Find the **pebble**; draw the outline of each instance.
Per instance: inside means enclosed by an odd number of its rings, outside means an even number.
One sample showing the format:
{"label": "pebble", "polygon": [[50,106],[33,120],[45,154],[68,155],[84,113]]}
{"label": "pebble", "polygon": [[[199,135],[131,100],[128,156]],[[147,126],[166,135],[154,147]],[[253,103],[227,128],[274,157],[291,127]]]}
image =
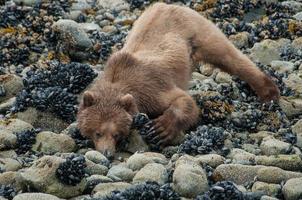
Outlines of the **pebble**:
{"label": "pebble", "polygon": [[273,155],[286,154],[289,150],[291,145],[290,144],[276,139],[269,136],[269,137],[264,138],[260,146],[260,148],[263,154],[268,155]]}
{"label": "pebble", "polygon": [[271,184],[263,182],[257,181],[253,184],[252,188],[252,192],[264,192],[266,196],[267,195],[270,196],[274,196],[274,197],[278,195],[281,191],[281,185],[277,184]]}
{"label": "pebble", "polygon": [[254,164],[255,162],[255,157],[257,157],[253,154],[245,151],[241,149],[235,148],[233,148],[228,156],[231,160],[232,158],[232,163],[237,164],[242,164],[247,165]]}
{"label": "pebble", "polygon": [[86,166],[85,171],[85,172],[90,175],[95,175],[93,174],[102,175],[106,175],[108,171],[108,168],[106,166],[99,164],[97,164],[91,161],[86,159],[87,168]]}
{"label": "pebble", "polygon": [[97,164],[102,164],[109,163],[109,160],[101,153],[97,151],[93,150],[91,151],[89,151],[85,153],[85,155],[86,159],[87,159]]}
{"label": "pebble", "polygon": [[10,171],[15,171],[19,170],[22,166],[22,165],[18,160],[10,158],[0,158],[0,169],[7,172]]}
{"label": "pebble", "polygon": [[292,72],[295,66],[294,67],[294,63],[290,62],[277,60],[273,60],[270,64],[273,69],[281,73]]}
{"label": "pebble", "polygon": [[129,10],[130,8],[130,6],[126,1],[122,0],[97,0],[96,5],[98,5],[96,6],[100,8],[104,8],[106,9],[119,11],[124,10],[122,9]]}
{"label": "pebble", "polygon": [[69,8],[73,11],[84,11],[88,9],[91,9],[92,8],[90,4],[88,4],[86,0],[77,0],[76,2],[72,3],[71,8]]}
{"label": "pebble", "polygon": [[240,49],[248,46],[249,40],[248,41],[249,37],[249,33],[245,32],[240,32],[242,33],[238,33],[234,35],[231,35],[229,38],[229,39],[236,47]]}
{"label": "pebble", "polygon": [[32,150],[41,152],[47,154],[53,154],[58,152],[62,153],[66,153],[73,152],[75,149],[76,145],[74,141],[70,136],[63,134],[58,134],[48,131],[45,131],[38,133],[36,137],[36,143],[33,145]]}
{"label": "pebble", "polygon": [[302,93],[302,78],[297,74],[295,73],[293,73],[289,75],[284,81],[284,82],[286,86],[294,91],[299,94],[300,93]]}
{"label": "pebble", "polygon": [[209,188],[207,177],[205,171],[201,168],[197,162],[185,159],[182,159],[177,161],[174,173],[173,174],[173,184],[172,186],[175,191],[183,197],[192,198],[199,194],[206,192]]}
{"label": "pebble", "polygon": [[257,172],[257,180],[268,183],[274,183],[279,184],[284,181],[286,181],[292,178],[297,178],[302,177],[302,173],[298,172],[287,171],[277,167],[261,167]]}
{"label": "pebble", "polygon": [[302,114],[302,99],[296,98],[286,98],[284,97],[279,100],[279,104],[281,108],[284,112],[289,118]]}
{"label": "pebble", "polygon": [[6,130],[7,129],[4,129],[0,130],[0,150],[4,149],[8,149],[12,148],[16,145],[17,139],[16,135],[11,132]]}
{"label": "pebble", "polygon": [[133,182],[136,183],[140,183],[148,181],[154,181],[161,185],[165,184],[168,180],[168,172],[166,168],[161,164],[155,163],[150,163],[146,165],[141,169],[137,172],[133,179]]}
{"label": "pebble", "polygon": [[293,18],[294,18],[299,21],[302,21],[302,12],[300,12],[296,13],[294,16],[293,14]]}
{"label": "pebble", "polygon": [[136,153],[129,157],[129,158],[126,163],[127,163],[127,167],[133,170],[134,171],[139,170],[149,163],[157,163],[162,164],[164,165],[168,163],[168,161],[165,157],[164,155],[157,153],[149,152],[145,152],[147,153]]}
{"label": "pebble", "polygon": [[12,199],[15,200],[26,200],[30,199],[35,200],[59,200],[61,199],[53,195],[41,193],[21,193],[23,194],[19,194]]}
{"label": "pebble", "polygon": [[218,72],[216,76],[215,81],[218,83],[230,83],[228,84],[232,83],[232,79],[231,75],[227,74],[229,73],[223,72]]}
{"label": "pebble", "polygon": [[224,163],[225,162],[225,158],[223,156],[216,154],[208,154],[206,155],[199,155],[195,157],[195,160],[202,165],[202,164],[206,164],[214,168],[215,168],[220,165]]}
{"label": "pebble", "polygon": [[22,78],[19,77],[19,76],[12,74],[7,74],[3,75],[0,75],[0,82],[1,88],[0,99],[0,103],[1,103],[15,96],[23,89],[23,85]]}
{"label": "pebble", "polygon": [[292,155],[283,155],[265,156],[256,156],[255,159],[255,163],[258,165],[273,166],[278,167],[285,170],[296,171],[301,171],[302,167],[302,160],[300,155],[294,154]]}
{"label": "pebble", "polygon": [[295,0],[292,0],[288,1],[284,1],[281,3],[282,4],[280,5],[287,6],[292,9],[296,12],[302,11],[302,2],[294,1]]}
{"label": "pebble", "polygon": [[24,121],[17,119],[11,119],[7,120],[0,120],[0,129],[4,129],[11,132],[16,133],[24,131],[33,129],[33,126],[30,124]]}
{"label": "pebble", "polygon": [[285,200],[297,200],[301,198],[302,196],[302,186],[301,188],[302,182],[302,178],[292,178],[294,179],[289,179],[285,184],[282,189],[282,192],[285,198]]}
{"label": "pebble", "polygon": [[131,186],[131,184],[123,182],[116,182],[114,183],[101,183],[96,186],[93,190],[92,193],[94,198],[100,198],[104,197],[108,195],[113,191],[117,190],[122,191]]}
{"label": "pebble", "polygon": [[[110,177],[116,177],[122,181],[129,182],[131,182],[135,174],[132,170],[128,168],[123,164],[119,164],[119,165],[112,166],[109,170],[107,176]],[[144,174],[143,174],[139,177],[137,177],[138,181],[141,179],[143,179]],[[145,167],[140,170],[141,171],[147,166],[147,164]],[[153,178],[151,177],[150,177],[151,179]],[[143,173],[145,172],[140,172]],[[148,165],[150,165],[149,163]]]}
{"label": "pebble", "polygon": [[292,132],[297,135],[297,140],[296,145],[300,148],[302,148],[302,119],[298,121],[292,126]]}

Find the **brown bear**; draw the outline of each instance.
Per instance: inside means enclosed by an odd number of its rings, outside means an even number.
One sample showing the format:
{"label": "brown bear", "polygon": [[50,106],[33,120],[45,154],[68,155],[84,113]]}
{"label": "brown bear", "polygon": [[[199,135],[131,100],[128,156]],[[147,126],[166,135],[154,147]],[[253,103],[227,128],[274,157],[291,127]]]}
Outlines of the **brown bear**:
{"label": "brown bear", "polygon": [[117,142],[121,139],[128,136],[133,114],[140,112],[145,113],[153,119],[154,125],[150,132],[156,135],[154,139],[158,140],[158,145],[163,146],[168,145],[177,134],[195,124],[198,118],[199,110],[193,99],[186,93],[193,66],[202,61],[238,77],[247,82],[260,98],[262,101],[279,100],[279,89],[270,78],[258,69],[255,64],[239,51],[213,23],[189,8],[161,3],[155,3],[146,10],[134,24],[123,48],[109,58],[102,77],[94,83],[90,89],[84,93],[77,117],[78,121],[78,126],[82,134],[92,139],[96,149],[104,153],[114,154]]}

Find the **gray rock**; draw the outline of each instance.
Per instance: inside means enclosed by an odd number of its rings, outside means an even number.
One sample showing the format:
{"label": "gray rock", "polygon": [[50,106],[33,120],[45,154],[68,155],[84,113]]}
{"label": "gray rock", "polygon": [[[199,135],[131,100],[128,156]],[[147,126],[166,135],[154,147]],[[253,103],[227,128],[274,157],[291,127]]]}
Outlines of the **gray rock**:
{"label": "gray rock", "polygon": [[276,139],[269,136],[269,137],[264,138],[260,146],[261,151],[266,155],[273,155],[286,154],[290,148],[291,145],[290,144]]}
{"label": "gray rock", "polygon": [[279,104],[281,108],[285,113],[289,118],[302,114],[302,99],[296,98],[288,98],[282,97],[279,102]]}
{"label": "gray rock", "polygon": [[292,128],[293,134],[294,132],[297,136],[297,141],[296,145],[301,148],[302,148],[302,119],[300,120],[293,125]]}
{"label": "gray rock", "polygon": [[19,133],[19,132],[33,129],[33,126],[30,124],[18,119],[11,119],[7,120],[0,120],[0,130],[6,129],[4,130],[15,133]]}
{"label": "gray rock", "polygon": [[0,158],[16,158],[17,156],[16,152],[13,150],[7,150],[5,151],[0,151]]}
{"label": "gray rock", "polygon": [[120,11],[121,10],[129,10],[130,8],[129,4],[126,1],[122,0],[97,0],[97,4],[96,4],[99,8],[103,8],[107,9]]}
{"label": "gray rock", "polygon": [[234,35],[231,35],[229,38],[232,43],[238,48],[240,48],[240,49],[244,47],[247,47],[249,42],[248,43],[249,33],[245,32],[240,32],[242,33],[238,33]]}
{"label": "gray rock", "polygon": [[6,74],[4,75],[0,75],[0,85],[4,91],[4,95],[2,94],[1,93],[0,99],[0,103],[1,103],[15,96],[21,91],[23,87],[23,83],[22,78],[16,75],[10,74]]}
{"label": "gray rock", "polygon": [[299,12],[297,13],[293,16],[296,20],[301,21],[302,21],[302,12]]}
{"label": "gray rock", "polygon": [[132,170],[128,168],[123,164],[118,164],[120,165],[116,165],[110,168],[107,175],[109,177],[116,177],[123,181],[128,182],[132,181],[133,178],[135,174]]}
{"label": "gray rock", "polygon": [[296,38],[292,43],[291,46],[294,51],[294,53],[298,55],[302,55],[302,37],[300,37]]}
{"label": "gray rock", "polygon": [[12,131],[7,131],[6,129],[2,129],[2,131],[0,128],[0,150],[5,149],[7,149],[12,148],[16,146],[17,139],[16,135],[11,132]]}
{"label": "gray rock", "polygon": [[302,3],[297,1],[291,0],[289,1],[285,1],[281,2],[281,5],[287,6],[296,12],[302,11]]}
{"label": "gray rock", "polygon": [[5,172],[11,171],[15,171],[19,170],[22,166],[20,162],[14,159],[10,158],[0,158],[0,169],[3,171],[7,171]]}
{"label": "gray rock", "polygon": [[257,171],[257,180],[264,182],[270,183],[274,183],[279,184],[283,181],[286,181],[292,178],[297,178],[302,177],[302,173],[298,172],[287,171],[277,167],[263,167]]}
{"label": "gray rock", "polygon": [[100,183],[108,183],[113,182],[113,180],[106,176],[100,175],[92,175],[87,178],[87,183],[91,182],[100,181]]}
{"label": "gray rock", "polygon": [[13,106],[16,100],[16,97],[13,97],[9,99],[0,104],[0,113],[5,113],[10,110]]}
{"label": "gray rock", "polygon": [[79,24],[83,29],[84,31],[88,32],[95,31],[99,31],[101,29],[99,25],[94,23],[79,23]]}
{"label": "gray rock", "polygon": [[261,143],[263,139],[269,136],[273,136],[274,134],[273,132],[265,131],[260,131],[256,133],[249,134],[249,138],[256,143]]}
{"label": "gray rock", "polygon": [[97,164],[108,163],[109,163],[109,160],[101,153],[97,151],[93,150],[91,151],[89,151],[85,153],[85,157],[89,160]]}
{"label": "gray rock", "polygon": [[222,164],[217,167],[214,171],[213,176],[216,182],[217,181],[224,181],[222,180],[232,181],[239,185],[254,181],[255,177],[257,176],[257,172],[262,168],[265,166],[255,166],[236,164]]}
{"label": "gray rock", "polygon": [[294,73],[290,74],[285,80],[284,78],[284,82],[286,85],[288,87],[299,94],[300,93],[302,93],[302,78],[297,74]]}
{"label": "gray rock", "polygon": [[129,142],[125,150],[132,153],[139,152],[145,152],[149,150],[149,148],[145,141],[142,138],[140,134],[136,130],[132,130],[129,135],[128,140]]}
{"label": "gray rock", "polygon": [[162,164],[154,163],[150,163],[146,165],[141,169],[137,172],[133,179],[133,182],[136,183],[149,181],[153,181],[157,182],[161,185],[165,184],[168,180],[168,174],[167,170]]}
{"label": "gray rock", "polygon": [[232,158],[232,163],[237,164],[245,164],[247,165],[255,163],[255,155],[245,151],[241,149],[234,148],[228,156],[231,160]]}
{"label": "gray rock", "polygon": [[40,1],[38,0],[12,0],[17,4],[22,4],[28,6],[33,6]]}
{"label": "gray rock", "polygon": [[110,194],[112,191],[117,190],[122,191],[126,189],[131,186],[131,184],[122,182],[116,182],[114,183],[101,183],[96,186],[92,191],[93,197],[98,198],[104,197]]}
{"label": "gray rock", "polygon": [[43,112],[39,111],[35,108],[29,107],[26,111],[17,113],[17,118],[24,120],[24,121],[29,123],[36,127],[38,127],[45,131],[50,131],[58,133],[65,129],[69,124],[64,121],[53,114],[49,112]]}
{"label": "gray rock", "polygon": [[271,196],[277,196],[281,190],[281,185],[277,184],[271,184],[258,181],[254,183],[252,187],[252,192],[264,192],[266,195]]}
{"label": "gray rock", "polygon": [[192,161],[189,157],[189,159],[185,158],[183,158],[177,161],[175,170],[173,174],[173,189],[179,194],[184,197],[192,198],[199,194],[201,194],[207,191],[209,187],[208,184],[207,177],[205,172],[196,161]]}
{"label": "gray rock", "polygon": [[201,66],[200,69],[201,74],[205,75],[206,76],[211,76],[213,73],[215,68],[211,65],[209,64],[205,64]]}
{"label": "gray rock", "polygon": [[84,11],[88,9],[91,9],[92,8],[90,4],[88,4],[86,0],[78,0],[74,2],[73,1],[71,8],[72,11],[76,10],[79,11],[77,10],[81,11]]}
{"label": "gray rock", "polygon": [[259,62],[267,65],[271,63],[271,61],[275,60],[279,60],[281,59],[280,54],[282,50],[282,49],[285,45],[286,44],[290,43],[289,41],[281,40],[276,41],[274,40],[267,39],[265,40],[264,40],[259,43],[255,43],[255,44],[251,50],[251,57],[255,62]]}
{"label": "gray rock", "polygon": [[302,169],[302,160],[300,156],[301,155],[294,154],[292,155],[286,155],[268,156],[256,156],[255,161],[257,165],[273,166],[278,167],[282,169],[294,171],[298,171]]}
{"label": "gray rock", "polygon": [[32,150],[42,152],[46,154],[53,154],[58,152],[63,153],[67,153],[75,151],[76,145],[73,139],[67,135],[63,134],[57,134],[52,132],[46,131],[37,134],[36,141],[37,142],[33,145]]}
{"label": "gray rock", "polygon": [[0,185],[11,185],[16,186],[16,176],[18,172],[12,171],[8,171],[10,172],[6,172],[0,173]]}
{"label": "gray rock", "polygon": [[302,178],[294,178],[289,180],[288,180],[283,187],[282,191],[285,198],[285,200],[297,200],[302,198]]}
{"label": "gray rock", "polygon": [[157,153],[149,152],[145,152],[147,153],[136,153],[134,154],[130,157],[129,158],[126,163],[128,168],[132,169],[134,171],[139,170],[149,163],[157,163],[162,164],[164,165],[168,163],[168,161],[165,157],[164,155]]}
{"label": "gray rock", "polygon": [[194,79],[202,81],[209,78],[209,77],[206,76],[202,74],[197,72],[193,72],[192,75],[192,79]]}
{"label": "gray rock", "polygon": [[263,196],[262,196],[260,200],[280,200],[278,198],[272,197],[265,195]]}
{"label": "gray rock", "polygon": [[53,195],[41,193],[21,193],[23,194],[19,194],[12,199],[15,200],[26,200],[30,199],[35,200],[59,200],[61,199]]}
{"label": "gray rock", "polygon": [[86,159],[86,163],[87,167],[85,169],[86,173],[90,175],[98,174],[99,175],[106,175],[108,171],[108,168],[107,167],[100,164],[97,164],[91,161]]}
{"label": "gray rock", "polygon": [[231,83],[233,82],[232,79],[231,75],[227,74],[229,73],[223,72],[218,72],[215,78],[215,81],[218,83]]}
{"label": "gray rock", "polygon": [[225,158],[217,154],[208,154],[204,155],[200,155],[195,157],[196,161],[202,165],[202,164],[206,164],[214,168],[215,168],[220,165],[224,163],[225,162]]}
{"label": "gray rock", "polygon": [[275,70],[281,73],[290,72],[292,72],[295,66],[294,67],[294,63],[290,62],[277,60],[273,60],[271,63],[271,67]]}
{"label": "gray rock", "polygon": [[86,179],[83,179],[80,183],[75,186],[71,186],[63,184],[57,179],[55,174],[57,169],[61,163],[65,161],[63,158],[55,156],[44,156],[39,159],[35,161],[33,165],[19,173],[17,177],[17,181],[24,189],[29,186],[33,189],[40,192],[54,195],[60,198],[69,198],[80,195],[84,191],[86,183]]}

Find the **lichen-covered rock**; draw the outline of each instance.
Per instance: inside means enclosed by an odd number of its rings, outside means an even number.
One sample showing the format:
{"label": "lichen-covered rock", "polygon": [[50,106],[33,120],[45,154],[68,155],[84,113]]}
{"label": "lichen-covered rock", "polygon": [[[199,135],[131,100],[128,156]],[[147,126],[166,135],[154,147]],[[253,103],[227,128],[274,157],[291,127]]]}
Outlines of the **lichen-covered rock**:
{"label": "lichen-covered rock", "polygon": [[274,183],[279,184],[283,181],[286,181],[292,178],[297,178],[302,177],[302,173],[301,172],[297,172],[287,171],[277,167],[261,167],[257,172],[257,179],[260,181],[268,183]]}
{"label": "lichen-covered rock", "polygon": [[275,70],[281,73],[290,72],[292,72],[295,66],[294,67],[294,63],[286,61],[275,60],[271,62],[271,67]]}
{"label": "lichen-covered rock", "polygon": [[254,183],[252,187],[252,192],[264,192],[266,195],[271,196],[276,196],[280,193],[281,189],[281,185],[277,184],[271,184],[258,181]]}
{"label": "lichen-covered rock", "polygon": [[7,172],[10,171],[15,171],[19,170],[22,166],[22,162],[21,164],[18,160],[10,158],[0,158],[0,169]]}
{"label": "lichen-covered rock", "polygon": [[293,134],[294,132],[297,136],[297,140],[296,145],[301,148],[302,148],[302,119],[298,121],[292,126],[292,127]]}
{"label": "lichen-covered rock", "polygon": [[281,108],[285,113],[289,118],[302,114],[302,99],[296,98],[281,98],[279,103]]}
{"label": "lichen-covered rock", "polygon": [[53,154],[58,152],[62,153],[66,153],[73,152],[75,149],[75,145],[76,145],[73,139],[67,135],[63,134],[58,134],[48,131],[44,131],[37,134],[36,139],[36,143],[33,145],[32,150],[41,152],[47,154]]}
{"label": "lichen-covered rock", "polygon": [[43,157],[35,161],[32,166],[20,172],[17,177],[17,181],[23,188],[27,188],[29,186],[35,190],[40,192],[54,195],[60,198],[69,198],[80,195],[85,190],[86,179],[82,179],[80,183],[74,186],[64,184],[59,181],[56,176],[56,171],[61,163],[62,163],[66,160],[62,158],[55,156],[43,156]]}
{"label": "lichen-covered rock", "polygon": [[149,163],[139,170],[134,177],[133,180],[134,183],[140,183],[150,181],[154,181],[160,184],[161,185],[165,184],[168,180],[168,172],[166,168],[161,164],[155,163]]}
{"label": "lichen-covered rock", "polygon": [[109,163],[109,160],[101,153],[97,151],[93,150],[91,151],[89,151],[85,153],[85,157],[89,160],[97,164],[102,164]]}
{"label": "lichen-covered rock", "polygon": [[97,164],[89,160],[86,160],[87,167],[85,169],[86,173],[90,175],[95,175],[93,174],[102,175],[106,175],[108,171],[108,168],[106,166],[99,164]]}
{"label": "lichen-covered rock", "polygon": [[17,136],[11,132],[6,130],[7,129],[3,129],[1,130],[0,128],[0,150],[5,149],[13,148],[16,144],[17,140]]}
{"label": "lichen-covered rock", "polygon": [[107,176],[114,179],[118,178],[119,179],[122,181],[124,181],[128,182],[132,181],[132,180],[135,175],[135,174],[132,169],[127,168],[125,164],[119,164],[114,166],[109,169]]}
{"label": "lichen-covered rock", "polygon": [[264,138],[260,146],[261,151],[266,155],[274,155],[285,154],[289,151],[290,145],[290,144],[276,139],[271,137],[266,137],[268,138]]}
{"label": "lichen-covered rock", "polygon": [[255,161],[255,155],[251,153],[245,151],[241,149],[235,148],[234,148],[228,156],[231,160],[232,158],[232,163],[237,164],[247,164],[245,165],[253,164]]}
{"label": "lichen-covered rock", "polygon": [[288,180],[283,187],[282,191],[285,198],[285,200],[297,200],[302,198],[302,186],[301,188],[302,182],[302,178],[293,178]]}
{"label": "lichen-covered rock", "polygon": [[5,75],[0,75],[0,83],[1,87],[0,98],[0,103],[13,97],[21,91],[23,87],[23,83],[21,78],[19,76],[11,74],[7,74]]}
{"label": "lichen-covered rock", "polygon": [[136,153],[131,156],[127,161],[127,167],[133,170],[134,171],[139,170],[145,166],[146,164],[151,163],[167,164],[168,162],[164,155],[157,153],[147,152],[145,153]]}
{"label": "lichen-covered rock", "polygon": [[24,131],[33,129],[33,126],[30,124],[26,122],[19,119],[11,119],[7,120],[0,120],[0,129],[4,129],[11,132],[16,133]]}
{"label": "lichen-covered rock", "polygon": [[225,158],[223,156],[216,154],[209,154],[205,155],[199,155],[195,157],[196,161],[201,164],[206,164],[214,168],[215,168],[220,165],[224,163],[225,162]]}
{"label": "lichen-covered rock", "polygon": [[23,194],[19,194],[12,199],[15,200],[26,200],[30,199],[35,200],[59,200],[61,199],[53,195],[41,193],[21,193]]}
{"label": "lichen-covered rock", "polygon": [[93,190],[92,193],[93,193],[93,197],[97,198],[101,198],[106,196],[110,194],[113,191],[117,190],[122,191],[131,186],[131,184],[122,182],[116,182],[114,183],[101,183],[96,186]]}
{"label": "lichen-covered rock", "polygon": [[292,155],[284,155],[266,156],[256,156],[255,159],[255,163],[258,165],[273,166],[278,167],[285,170],[296,171],[301,171],[302,169],[302,160],[300,155],[294,154]]}

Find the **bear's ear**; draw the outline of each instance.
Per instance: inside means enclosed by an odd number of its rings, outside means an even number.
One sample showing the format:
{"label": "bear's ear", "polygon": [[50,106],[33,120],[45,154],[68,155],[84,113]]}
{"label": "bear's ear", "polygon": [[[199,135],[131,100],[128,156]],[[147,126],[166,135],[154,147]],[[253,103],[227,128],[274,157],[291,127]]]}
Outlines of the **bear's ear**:
{"label": "bear's ear", "polygon": [[136,113],[138,113],[138,109],[134,98],[131,94],[127,94],[123,96],[122,96],[120,100],[120,103],[123,108],[130,114],[132,115]]}
{"label": "bear's ear", "polygon": [[84,108],[92,106],[95,102],[95,98],[93,93],[88,91],[86,91],[85,93],[84,91],[83,98],[83,104]]}

